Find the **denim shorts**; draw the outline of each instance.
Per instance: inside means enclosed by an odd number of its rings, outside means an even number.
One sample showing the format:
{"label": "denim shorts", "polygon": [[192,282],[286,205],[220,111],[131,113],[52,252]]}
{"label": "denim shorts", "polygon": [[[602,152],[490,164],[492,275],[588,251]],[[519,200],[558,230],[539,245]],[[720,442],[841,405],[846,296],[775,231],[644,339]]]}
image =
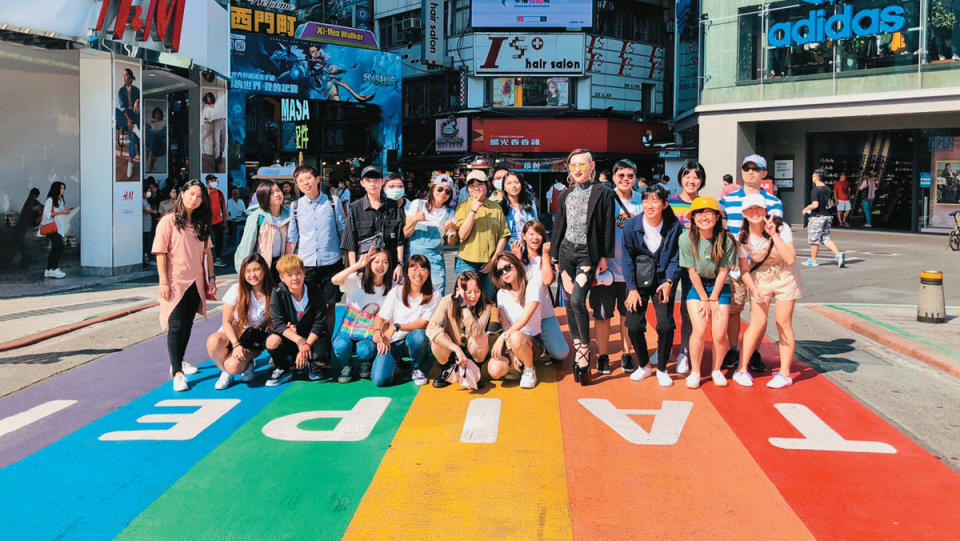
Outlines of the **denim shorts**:
{"label": "denim shorts", "polygon": [[[731,289],[728,283],[725,282],[718,299],[718,304],[723,305],[731,305]],[[715,280],[710,280],[701,278],[704,288],[708,295],[712,295],[715,285]],[[685,300],[695,300],[700,301],[702,300],[699,295],[696,288],[691,286],[689,291]]]}

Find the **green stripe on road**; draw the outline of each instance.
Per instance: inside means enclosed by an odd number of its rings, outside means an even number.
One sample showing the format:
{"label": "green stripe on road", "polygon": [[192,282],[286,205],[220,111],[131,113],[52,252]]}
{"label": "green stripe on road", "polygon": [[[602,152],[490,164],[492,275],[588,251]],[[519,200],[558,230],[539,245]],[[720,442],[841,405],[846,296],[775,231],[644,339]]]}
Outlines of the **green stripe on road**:
{"label": "green stripe on road", "polygon": [[[389,388],[375,388],[369,380],[349,384],[296,382],[249,422],[194,467],[129,525],[118,537],[124,539],[338,539],[342,536],[417,392],[417,387],[411,383]],[[351,410],[362,398],[386,397],[391,400],[368,436],[359,442],[320,442],[286,441],[270,438],[263,433],[264,426],[276,419],[293,414],[321,410]],[[306,420],[298,424],[301,430],[332,430],[339,418]]]}
{"label": "green stripe on road", "polygon": [[838,305],[827,304],[826,307],[849,313],[872,323],[909,338],[915,341],[923,344],[952,357],[960,359],[960,354],[933,343],[921,337],[907,331],[877,320],[860,312],[848,309]]}

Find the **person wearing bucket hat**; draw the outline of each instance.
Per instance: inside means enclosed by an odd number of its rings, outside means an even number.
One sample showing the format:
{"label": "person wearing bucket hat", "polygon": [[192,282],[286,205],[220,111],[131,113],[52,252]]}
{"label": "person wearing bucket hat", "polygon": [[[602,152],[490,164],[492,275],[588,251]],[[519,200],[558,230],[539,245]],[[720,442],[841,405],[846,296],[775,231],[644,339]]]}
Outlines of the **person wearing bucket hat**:
{"label": "person wearing bucket hat", "polygon": [[[769,214],[783,218],[784,213],[782,200],[762,188],[762,182],[767,173],[767,162],[763,156],[754,154],[746,156],[742,161],[741,174],[743,184],[739,189],[723,196],[719,201],[720,209],[725,215],[727,230],[736,237],[739,233],[743,224],[742,201],[749,194],[759,194],[764,198]],[[736,346],[739,340],[741,321],[740,316],[747,302],[748,292],[737,267],[730,272],[730,282],[732,294],[728,324],[728,336],[731,347],[723,363],[724,369],[736,366],[740,354]],[[750,364],[750,371],[763,372],[766,368],[758,352],[753,355]]]}
{"label": "person wearing bucket hat", "polygon": [[640,381],[653,373],[654,369],[649,357],[645,335],[647,307],[652,298],[657,321],[657,379],[661,386],[672,386],[672,380],[666,371],[672,348],[675,328],[672,287],[680,275],[678,247],[678,239],[683,228],[667,203],[668,193],[659,183],[645,187],[643,192],[642,213],[625,221],[623,233],[623,251],[621,263],[628,290],[625,306],[628,311],[625,326],[638,358],[639,369],[631,374],[631,380]]}
{"label": "person wearing bucket hat", "polygon": [[730,345],[727,336],[728,314],[732,290],[726,280],[729,270],[737,265],[736,241],[724,229],[722,222],[723,215],[716,200],[711,197],[697,197],[691,204],[689,214],[692,226],[679,237],[680,266],[685,268],[691,286],[683,297],[692,325],[689,348],[690,373],[686,380],[687,388],[698,388],[701,381],[701,368],[706,336],[709,324],[713,339],[712,352],[713,358],[711,376],[716,386],[727,386],[727,381],[721,370],[723,359]]}
{"label": "person wearing bucket hat", "polygon": [[406,223],[404,227],[404,236],[409,239],[409,255],[423,255],[429,260],[431,267],[431,277],[434,290],[442,297],[445,293],[446,271],[443,255],[444,243],[454,248],[456,241],[456,229],[451,201],[454,188],[452,179],[447,174],[437,174],[431,178],[430,189],[424,198],[411,200],[405,208]]}
{"label": "person wearing bucket hat", "polygon": [[493,259],[504,250],[510,232],[500,204],[488,198],[490,187],[486,174],[477,168],[468,173],[466,182],[470,197],[460,203],[457,208],[454,219],[460,243],[454,271],[459,274],[465,271],[474,271],[481,277],[485,292],[489,298],[495,298],[496,292],[490,277],[494,269]]}
{"label": "person wearing bucket hat", "polygon": [[791,385],[790,368],[795,346],[792,318],[795,303],[802,295],[799,277],[795,269],[796,255],[791,230],[781,217],[772,216],[765,198],[759,194],[750,194],[743,199],[741,209],[746,222],[739,234],[739,263],[743,280],[750,293],[751,305],[751,317],[749,326],[744,334],[739,366],[733,377],[734,381],[743,386],[752,386],[752,378],[748,370],[748,362],[765,334],[771,302],[776,301],[775,314],[779,337],[780,369],[766,385],[771,388],[779,388]]}

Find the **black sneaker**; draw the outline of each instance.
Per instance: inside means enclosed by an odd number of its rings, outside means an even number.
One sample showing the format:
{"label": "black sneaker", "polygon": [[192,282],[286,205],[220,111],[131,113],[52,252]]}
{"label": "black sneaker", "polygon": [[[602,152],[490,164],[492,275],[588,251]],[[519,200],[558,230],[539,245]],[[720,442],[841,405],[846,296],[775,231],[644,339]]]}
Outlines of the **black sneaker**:
{"label": "black sneaker", "polygon": [[768,369],[762,360],[761,356],[758,351],[754,351],[748,363],[748,370],[752,372],[764,372]]}
{"label": "black sneaker", "polygon": [[622,355],[621,362],[621,366],[625,374],[635,372],[637,368],[633,360],[631,355],[626,353]]}
{"label": "black sneaker", "polygon": [[432,385],[433,387],[438,389],[447,387],[452,384],[446,380],[446,372],[443,372],[440,377],[433,380]]}
{"label": "black sneaker", "polygon": [[353,380],[352,371],[352,365],[348,364],[342,367],[338,379],[338,383],[349,383]]}
{"label": "black sneaker", "polygon": [[734,349],[730,349],[726,354],[723,360],[722,365],[722,369],[729,369],[736,368],[738,364],[739,360],[739,354],[738,350]]}
{"label": "black sneaker", "polygon": [[610,368],[608,355],[598,355],[597,370],[599,374],[607,375],[612,373],[612,370]]}
{"label": "black sneaker", "polygon": [[371,379],[371,367],[372,363],[367,361],[368,362],[359,362],[359,369],[358,374],[359,378],[364,379]]}
{"label": "black sneaker", "polygon": [[290,381],[291,377],[290,371],[278,368],[272,371],[270,376],[265,383],[266,386],[277,386],[283,383]]}
{"label": "black sneaker", "polygon": [[311,362],[309,367],[308,376],[309,381],[321,381],[324,377],[323,369],[319,363],[315,362]]}

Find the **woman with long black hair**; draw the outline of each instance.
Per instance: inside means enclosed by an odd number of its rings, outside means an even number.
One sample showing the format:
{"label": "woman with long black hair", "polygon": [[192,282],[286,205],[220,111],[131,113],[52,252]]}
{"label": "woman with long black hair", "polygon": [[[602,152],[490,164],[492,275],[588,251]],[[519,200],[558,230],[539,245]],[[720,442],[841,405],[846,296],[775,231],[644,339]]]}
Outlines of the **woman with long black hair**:
{"label": "woman with long black hair", "polygon": [[539,221],[538,214],[534,199],[519,174],[508,170],[503,181],[504,198],[500,203],[511,235],[506,246],[510,246],[515,242],[522,240],[522,231],[525,224],[530,221]]}
{"label": "woman with long black hair", "polygon": [[216,290],[211,239],[211,207],[207,188],[198,180],[192,180],[185,184],[171,212],[163,217],[158,224],[152,251],[156,257],[159,277],[159,288],[160,318],[161,328],[167,329],[167,345],[174,391],[183,391],[189,389],[185,374],[196,373],[197,369],[183,360],[196,312],[206,316],[205,298],[207,294],[215,294]]}
{"label": "woman with long black hair", "polygon": [[[41,231],[49,241],[51,249],[44,274],[44,278],[64,278],[65,274],[59,268],[60,259],[64,248],[64,240],[56,220],[56,216],[69,214],[72,210],[64,207],[65,183],[57,181],[51,184],[43,208],[41,218]],[[53,229],[45,233],[44,229]]]}

